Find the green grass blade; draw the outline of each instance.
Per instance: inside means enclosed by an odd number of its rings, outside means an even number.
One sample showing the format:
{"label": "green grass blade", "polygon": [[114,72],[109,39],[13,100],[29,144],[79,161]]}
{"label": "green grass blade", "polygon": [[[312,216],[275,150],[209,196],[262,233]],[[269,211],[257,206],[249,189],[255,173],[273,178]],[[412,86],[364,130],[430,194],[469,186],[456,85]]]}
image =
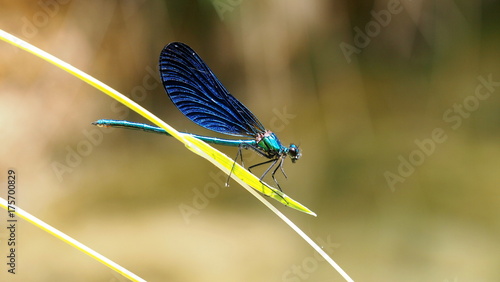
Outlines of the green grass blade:
{"label": "green grass blade", "polygon": [[[261,193],[274,199],[287,206],[311,215],[316,216],[316,214],[304,206],[277,189],[276,189],[261,181],[247,170],[238,164],[234,164],[234,160],[217,150],[212,148],[211,146],[204,142],[189,135],[185,135],[185,138],[189,140],[191,144],[195,145],[193,147],[186,145],[187,148],[199,155],[207,159],[226,173],[228,174],[245,188],[251,187]],[[231,173],[229,172],[233,169]]]}
{"label": "green grass blade", "polygon": [[146,281],[138,276],[105,257],[79,242],[55,228],[46,223],[15,205],[9,205],[6,200],[0,197],[0,206],[6,210],[10,211],[14,211],[14,215],[24,219],[25,220],[34,225],[65,242],[95,259],[120,274],[132,281]]}
{"label": "green grass blade", "polygon": [[316,216],[316,214],[304,206],[290,198],[283,193],[262,182],[254,175],[238,164],[234,164],[234,170],[230,173],[234,161],[230,158],[210,146],[204,142],[191,136],[180,133],[145,109],[120,93],[89,75],[81,71],[51,55],[7,33],[0,29],[0,39],[5,41],[29,52],[63,69],[98,89],[135,111],[154,124],[164,129],[175,138],[185,144],[188,149],[208,160],[234,179],[265,205],[293,229],[321,255],[343,276],[346,281],[353,281],[319,246],[279,211],[261,196],[257,191],[274,199],[287,206],[311,215]]}
{"label": "green grass blade", "polygon": [[[212,147],[199,140],[180,133],[145,109],[127,97],[105,84],[65,62],[28,43],[0,30],[0,37],[4,40],[37,56],[53,64],[77,77],[133,110],[151,122],[164,129],[175,138],[184,143],[187,148],[199,155],[209,160],[220,168],[225,167],[224,171],[228,174],[232,166],[234,161]],[[233,178],[237,177],[249,186],[266,195],[290,207],[309,214],[316,215],[304,206],[266,184],[261,182],[252,174],[238,164],[235,164],[234,171],[230,174]],[[215,162],[212,161],[216,155]]]}

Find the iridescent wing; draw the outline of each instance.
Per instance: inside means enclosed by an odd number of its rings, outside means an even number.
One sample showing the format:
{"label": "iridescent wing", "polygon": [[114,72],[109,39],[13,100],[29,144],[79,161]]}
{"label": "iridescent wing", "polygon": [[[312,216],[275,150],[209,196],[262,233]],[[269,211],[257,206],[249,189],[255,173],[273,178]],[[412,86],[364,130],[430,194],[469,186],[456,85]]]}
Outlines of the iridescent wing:
{"label": "iridescent wing", "polygon": [[160,72],[164,87],[169,96],[172,101],[182,113],[197,124],[205,128],[224,134],[239,136],[255,137],[259,133],[263,133],[265,129],[258,119],[245,106],[229,93],[209,68],[197,54],[188,46],[182,43],[177,42],[173,42],[164,47],[161,53],[159,63]]}

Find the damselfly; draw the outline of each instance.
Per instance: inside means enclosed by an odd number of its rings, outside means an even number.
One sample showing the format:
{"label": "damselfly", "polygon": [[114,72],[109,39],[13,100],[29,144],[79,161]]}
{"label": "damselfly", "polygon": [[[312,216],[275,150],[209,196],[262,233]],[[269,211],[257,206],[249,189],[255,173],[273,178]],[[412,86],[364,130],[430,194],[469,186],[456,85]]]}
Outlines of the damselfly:
{"label": "damselfly", "polygon": [[[197,124],[205,128],[228,135],[245,137],[250,139],[228,139],[198,135],[186,133],[205,142],[220,145],[239,147],[235,162],[239,156],[242,160],[241,149],[251,149],[270,160],[249,167],[249,170],[260,165],[271,163],[260,178],[262,180],[273,167],[272,177],[279,189],[281,189],[275,177],[276,170],[280,169],[286,178],[283,168],[283,162],[287,155],[294,163],[302,156],[297,145],[292,144],[288,147],[283,146],[280,141],[274,133],[266,129],[250,110],[230,94],[201,58],[188,46],[179,42],[173,42],[164,47],[160,55],[159,64],[159,70],[164,87],[171,100],[183,114]],[[109,127],[119,127],[169,135],[166,131],[161,128],[145,124],[119,120],[102,119],[92,123],[98,126]]]}

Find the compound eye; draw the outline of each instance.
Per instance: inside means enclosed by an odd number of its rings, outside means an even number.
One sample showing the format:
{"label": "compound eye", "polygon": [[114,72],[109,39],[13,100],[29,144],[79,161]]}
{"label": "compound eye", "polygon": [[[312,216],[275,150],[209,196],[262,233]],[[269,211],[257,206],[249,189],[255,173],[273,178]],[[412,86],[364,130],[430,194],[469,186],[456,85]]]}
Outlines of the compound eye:
{"label": "compound eye", "polygon": [[295,144],[291,144],[289,148],[288,154],[290,157],[293,163],[298,160],[301,156],[300,149]]}

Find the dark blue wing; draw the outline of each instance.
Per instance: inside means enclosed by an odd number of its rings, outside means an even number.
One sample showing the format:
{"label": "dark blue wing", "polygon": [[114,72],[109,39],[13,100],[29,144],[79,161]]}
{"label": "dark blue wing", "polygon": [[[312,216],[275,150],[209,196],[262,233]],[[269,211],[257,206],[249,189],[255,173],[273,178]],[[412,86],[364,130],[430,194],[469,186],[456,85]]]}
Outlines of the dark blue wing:
{"label": "dark blue wing", "polygon": [[264,127],[254,115],[240,102],[229,93],[199,56],[188,46],[182,43],[177,42],[173,42],[164,47],[161,53],[159,63],[160,72],[164,87],[172,101],[182,113],[198,125],[217,132],[230,135],[254,137],[258,134],[265,131]]}

